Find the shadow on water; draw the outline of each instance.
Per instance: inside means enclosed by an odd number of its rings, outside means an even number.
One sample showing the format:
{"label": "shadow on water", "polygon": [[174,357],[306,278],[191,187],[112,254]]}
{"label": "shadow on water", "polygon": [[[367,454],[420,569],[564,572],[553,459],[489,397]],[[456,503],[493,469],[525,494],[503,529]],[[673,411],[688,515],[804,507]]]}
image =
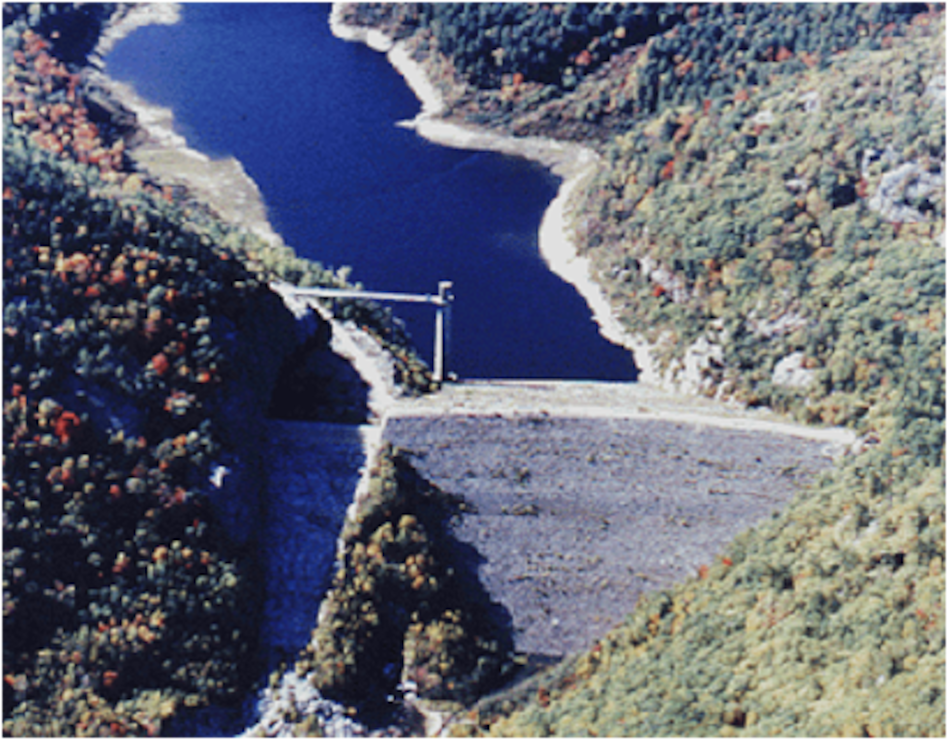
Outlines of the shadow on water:
{"label": "shadow on water", "polygon": [[255,525],[258,546],[260,623],[255,670],[256,679],[235,705],[183,708],[162,728],[166,735],[186,737],[214,737],[238,735],[257,721],[260,693],[272,672],[291,668],[300,650],[305,647],[316,624],[319,606],[331,582],[338,537],[366,460],[364,432],[368,416],[368,388],[350,364],[331,351],[331,327],[320,320],[297,325],[297,340],[280,365],[272,388],[258,387],[252,390],[259,393],[267,410],[259,455],[263,462],[263,506]]}
{"label": "shadow on water", "polygon": [[234,737],[240,734],[255,721],[256,691],[243,700],[242,704],[236,707],[214,706],[180,710],[162,726],[162,734],[166,737]]}
{"label": "shadow on water", "polygon": [[368,423],[368,387],[350,363],[333,352],[330,346],[332,329],[330,324],[320,321],[314,333],[290,352],[282,364],[271,395],[267,416],[276,420],[360,424]]}

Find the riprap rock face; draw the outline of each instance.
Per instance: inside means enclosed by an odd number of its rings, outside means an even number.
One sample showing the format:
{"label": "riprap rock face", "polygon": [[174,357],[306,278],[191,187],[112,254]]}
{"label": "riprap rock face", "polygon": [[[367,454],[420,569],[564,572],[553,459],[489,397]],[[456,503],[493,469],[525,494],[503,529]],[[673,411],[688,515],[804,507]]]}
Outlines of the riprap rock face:
{"label": "riprap rock face", "polygon": [[778,434],[659,419],[609,418],[563,418],[541,413],[390,419],[385,431],[386,439],[413,452],[413,462],[424,476],[448,493],[462,497],[467,507],[452,530],[486,592],[510,614],[516,651],[557,658],[588,648],[630,612],[642,592],[665,587],[698,573],[735,535],[781,508],[811,475],[830,464],[825,443]]}

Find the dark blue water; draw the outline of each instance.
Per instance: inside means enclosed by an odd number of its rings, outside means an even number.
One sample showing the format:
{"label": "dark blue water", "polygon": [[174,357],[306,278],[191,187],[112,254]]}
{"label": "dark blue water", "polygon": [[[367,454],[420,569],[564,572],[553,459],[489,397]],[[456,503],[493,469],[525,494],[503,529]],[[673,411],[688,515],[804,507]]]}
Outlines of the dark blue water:
{"label": "dark blue water", "polygon": [[[184,4],[180,24],[142,28],[117,45],[107,58],[108,73],[132,84],[144,98],[174,110],[178,127],[194,149],[238,158],[263,193],[274,227],[299,254],[332,266],[352,265],[352,278],[372,290],[434,293],[439,280],[453,280],[455,299],[449,369],[466,378],[634,379],[632,355],[600,337],[586,304],[573,288],[549,272],[537,251],[537,228],[559,182],[535,164],[494,154],[463,152],[433,145],[394,123],[416,116],[420,104],[383,55],[330,36],[327,4]],[[398,305],[394,311],[404,318],[422,354],[430,360],[433,329],[431,309]]]}

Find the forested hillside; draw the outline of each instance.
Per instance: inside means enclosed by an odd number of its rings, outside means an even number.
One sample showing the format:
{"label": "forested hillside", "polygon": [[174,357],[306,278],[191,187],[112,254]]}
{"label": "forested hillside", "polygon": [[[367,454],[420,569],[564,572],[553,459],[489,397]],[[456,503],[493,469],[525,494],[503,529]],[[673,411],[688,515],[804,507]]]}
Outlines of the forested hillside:
{"label": "forested hillside", "polygon": [[[623,325],[656,343],[659,360],[672,370],[697,340],[717,348],[701,382],[705,393],[785,411],[810,424],[845,424],[861,436],[857,449],[771,521],[744,534],[691,581],[649,597],[595,648],[478,705],[456,732],[507,735],[945,735],[944,262],[944,13],[941,5],[358,4],[342,13],[347,22],[380,28],[403,41],[446,94],[449,119],[516,135],[536,134],[586,143],[600,154],[599,168],[578,191],[571,212],[578,249],[589,258]],[[130,167],[124,125],[80,72],[113,5],[4,4],[4,378],[4,733],[15,735],[157,734],[179,708],[236,699],[256,676],[253,654],[259,607],[253,541],[239,541],[210,510],[222,463],[252,439],[266,362],[280,358],[245,344],[252,337],[278,345],[284,330],[265,282],[276,277],[301,285],[343,285],[339,276],[221,223],[210,211]],[[441,518],[456,502],[442,501],[394,454],[382,454],[362,519],[344,532],[344,557],[328,605],[335,623],[349,626],[302,655],[295,669],[341,699],[361,701],[356,678],[380,670],[373,648],[386,640],[422,696],[473,698],[508,671],[508,647],[483,631],[477,608],[436,549]],[[402,383],[427,390],[431,378],[385,311],[364,302],[337,306],[396,351]],[[410,596],[411,612],[392,607],[392,593]]]}
{"label": "forested hillside", "polygon": [[752,405],[768,405],[808,423],[846,425],[861,435],[859,448],[772,521],[743,535],[693,581],[647,599],[597,648],[479,707],[477,731],[504,735],[770,734],[944,735],[944,204],[944,18],[942,5],[634,5],[598,3],[581,5],[411,4],[348,7],[347,22],[376,26],[402,41],[445,94],[448,120],[516,135],[535,134],[585,143],[601,154],[598,169],[579,189],[571,208],[576,247],[588,257],[623,326],[653,342],[662,367],[674,369],[696,341],[713,350],[700,385],[704,392]]}
{"label": "forested hillside", "polygon": [[[252,531],[239,537],[212,513],[211,494],[235,496],[217,466],[241,457],[257,437],[281,354],[293,348],[292,319],[265,285],[274,277],[304,285],[346,285],[339,276],[226,225],[181,192],[159,185],[130,167],[125,144],[131,132],[114,117],[114,104],[89,91],[81,66],[114,7],[102,5],[9,5],[4,5],[3,334],[4,485],[3,489],[4,733],[16,735],[156,734],[179,707],[241,699],[258,672],[255,651],[260,602]],[[400,354],[403,380],[427,388],[431,379],[384,310],[352,301],[338,312],[355,318]],[[224,506],[232,511],[246,505],[251,519],[261,516],[262,482],[245,473],[243,499]]]}
{"label": "forested hillside", "polygon": [[850,49],[876,50],[889,47],[906,33],[906,27],[927,7],[919,4],[764,4],[742,3],[675,4],[665,3],[437,3],[353,4],[343,16],[350,23],[375,26],[409,43],[417,58],[426,60],[434,80],[442,85],[455,118],[505,129],[517,134],[539,133],[557,138],[600,140],[670,106],[703,104],[708,99],[726,99],[768,85],[773,77],[827,66],[835,54]]}
{"label": "forested hillside", "polygon": [[604,149],[604,164],[572,209],[578,238],[604,280],[625,324],[644,328],[670,357],[703,335],[724,348],[720,366],[708,369],[708,387],[751,403],[794,409],[801,418],[833,424],[852,424],[865,433],[873,415],[899,413],[911,454],[936,463],[941,451],[941,367],[928,364],[943,344],[944,104],[928,84],[940,62],[941,36],[914,37],[911,48],[849,52],[825,68],[777,77],[764,89],[696,106],[676,106],[616,137]]}
{"label": "forested hillside", "polygon": [[104,138],[82,101],[81,78],[54,57],[50,43],[18,21],[5,29],[5,48],[12,48],[4,101],[4,725],[13,735],[155,731],[181,700],[196,703],[232,693],[239,687],[238,665],[251,651],[255,614],[235,609],[246,596],[245,576],[202,499],[199,483],[223,441],[208,412],[230,370],[212,328],[236,317],[240,297],[261,290],[258,282],[223,249],[212,249],[208,236],[184,227],[184,211],[124,168],[123,141]]}
{"label": "forested hillside", "polygon": [[[207,412],[229,370],[210,327],[237,316],[224,293],[249,276],[223,253],[209,251],[196,234],[184,234],[144,197],[127,201],[126,207],[88,193],[79,170],[67,168],[30,142],[13,135],[4,140],[4,294],[4,653],[6,728],[16,734],[53,734],[111,723],[113,714],[88,714],[90,703],[127,696],[131,689],[170,686],[195,697],[235,691],[237,664],[251,646],[253,614],[238,614],[243,573],[222,547],[221,534],[198,493],[200,471],[208,471],[222,441]],[[132,715],[142,707],[135,701],[117,725],[132,732],[148,728]],[[144,236],[152,228],[162,241],[177,239],[174,257]]]}
{"label": "forested hillside", "polygon": [[[401,38],[425,29],[438,50],[452,59],[459,73],[479,88],[499,88],[517,74],[525,81],[548,83],[562,92],[624,50],[651,42],[641,76],[639,99],[655,98],[682,101],[719,82],[723,88],[750,73],[749,84],[756,84],[757,65],[815,56],[817,60],[860,44],[877,50],[894,34],[901,35],[900,25],[925,8],[917,4],[804,4],[773,7],[763,4],[566,3],[558,4],[510,3],[454,3],[420,4],[403,3],[393,7],[369,7],[355,10],[353,17],[360,23],[383,27]],[[693,63],[676,74],[677,83],[655,78],[688,59]],[[642,105],[642,110],[655,112],[655,103]],[[669,88],[667,92],[655,94],[660,85]],[[746,75],[735,74],[741,64]]]}

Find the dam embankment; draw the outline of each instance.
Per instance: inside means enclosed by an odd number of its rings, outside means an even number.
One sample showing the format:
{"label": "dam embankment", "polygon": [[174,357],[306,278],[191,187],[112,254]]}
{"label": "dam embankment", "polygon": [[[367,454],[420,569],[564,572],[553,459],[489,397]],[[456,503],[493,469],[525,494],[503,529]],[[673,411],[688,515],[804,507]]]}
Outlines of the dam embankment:
{"label": "dam embankment", "polygon": [[[734,535],[782,506],[802,483],[830,464],[825,440],[813,440],[720,405],[695,412],[684,399],[659,398],[648,388],[628,384],[510,385],[455,385],[433,399],[388,402],[382,410],[384,438],[408,449],[420,472],[445,490],[472,502],[474,511],[461,517],[454,530],[458,541],[478,554],[470,566],[490,594],[511,616],[517,650],[553,658],[587,647],[632,609],[639,594],[694,574]],[[400,160],[358,163],[375,173],[367,181],[340,188],[295,169],[286,179],[295,196],[278,195],[265,184],[284,156],[309,145],[265,136],[270,150],[265,162],[243,154],[215,174],[213,160],[177,151],[200,165],[212,190],[230,177],[263,183],[243,191],[257,205],[266,197],[282,233],[291,223],[331,221],[336,231],[291,239],[321,249],[345,233],[342,254],[365,257],[370,265],[413,228],[434,252],[397,254],[372,287],[428,292],[438,279],[483,268],[482,283],[455,282],[460,301],[471,312],[456,324],[454,366],[463,375],[629,378],[634,371],[629,353],[604,341],[575,290],[550,274],[536,247],[541,215],[556,189],[547,174],[522,161],[467,151],[445,153],[399,128],[422,152],[440,151],[417,175]],[[266,516],[256,522],[267,567],[263,642],[271,660],[289,656],[308,639],[335,555],[336,539],[377,430],[283,420],[259,425],[257,455],[268,469]],[[478,240],[460,248],[444,223],[417,210],[447,184],[465,181],[461,194],[429,206],[455,217],[455,206],[476,217]],[[524,172],[540,190],[529,197],[534,218],[494,224],[484,218],[484,203],[509,215],[523,210]],[[353,63],[358,76],[381,73],[371,52],[352,45],[335,64]],[[362,217],[383,203],[392,209],[375,236],[360,231]],[[411,273],[417,263],[431,270],[416,287],[389,283],[390,276]],[[356,209],[344,217],[310,209],[323,201],[337,211],[343,197]],[[221,117],[240,128],[251,111],[224,107]],[[616,366],[592,348],[599,341],[622,357]],[[567,321],[555,310],[579,302],[581,312]],[[497,297],[509,287],[519,296],[516,309]],[[484,369],[465,372],[465,357],[485,359]],[[505,331],[508,336],[501,347],[481,343]],[[165,162],[161,145],[142,164]],[[312,389],[304,384],[293,392],[308,403]],[[553,231],[562,232],[562,193]],[[316,184],[304,197],[298,188],[308,177]],[[212,21],[233,32],[232,23],[219,15]],[[536,321],[537,311],[552,322],[548,331]],[[440,261],[457,246],[452,263]],[[558,357],[582,366],[553,363]],[[277,372],[276,386],[287,377]]]}
{"label": "dam embankment", "polygon": [[450,386],[438,397],[400,401],[387,414],[382,438],[404,448],[420,473],[449,494],[461,497],[470,506],[454,525],[454,537],[479,555],[472,564],[487,594],[512,616],[515,649],[528,654],[558,658],[588,648],[631,611],[642,592],[666,587],[699,573],[735,535],[777,511],[854,441],[849,433],[789,425],[768,414],[749,412],[709,401],[690,401],[636,384],[566,383],[475,383]]}

